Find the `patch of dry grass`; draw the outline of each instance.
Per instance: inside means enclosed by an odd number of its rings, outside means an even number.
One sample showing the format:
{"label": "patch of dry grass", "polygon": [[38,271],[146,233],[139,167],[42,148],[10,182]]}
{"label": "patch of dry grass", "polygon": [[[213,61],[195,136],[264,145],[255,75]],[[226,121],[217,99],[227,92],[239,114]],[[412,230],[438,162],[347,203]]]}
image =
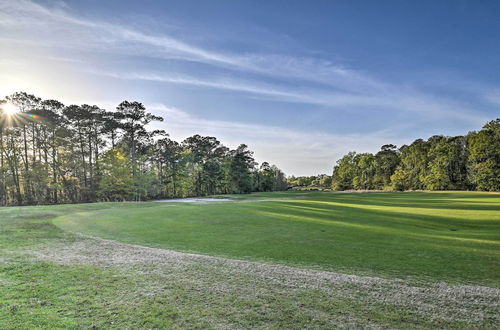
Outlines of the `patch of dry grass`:
{"label": "patch of dry grass", "polygon": [[[379,323],[363,318],[368,314],[381,310],[392,311],[397,314],[409,314],[414,322],[431,322],[457,324],[467,324],[473,326],[500,324],[499,289],[481,286],[465,285],[449,285],[445,283],[412,283],[408,281],[367,277],[304,269],[278,265],[227,259],[172,251],[122,243],[91,237],[84,237],[66,245],[56,246],[31,252],[39,260],[65,265],[91,265],[106,268],[114,268],[126,273],[143,278],[135,289],[143,296],[157,297],[168,295],[180,288],[189,288],[190,293],[213,294],[221,299],[206,303],[218,305],[217,308],[227,309],[226,320],[237,319],[241,312],[241,306],[250,302],[255,305],[251,309],[268,315],[276,314],[280,297],[286,297],[291,301],[300,301],[301,296],[313,293],[320,299],[327,299],[307,306],[295,306],[294,313],[299,311],[318,321],[323,321],[333,326],[360,325],[370,322],[374,327]],[[359,314],[347,312],[345,316],[331,315],[321,311],[321,305],[335,302],[336,299],[351,301],[364,307],[365,311]],[[194,309],[198,302],[189,301]],[[210,323],[219,326],[218,321],[214,319]],[[228,301],[234,301],[234,304],[226,305]],[[236,324],[227,324],[231,327]]]}

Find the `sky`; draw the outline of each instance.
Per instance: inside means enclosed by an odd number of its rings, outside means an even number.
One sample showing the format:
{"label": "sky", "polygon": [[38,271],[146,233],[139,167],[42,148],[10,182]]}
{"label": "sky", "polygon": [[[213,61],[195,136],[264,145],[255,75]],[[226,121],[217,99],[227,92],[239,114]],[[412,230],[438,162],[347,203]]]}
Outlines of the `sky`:
{"label": "sky", "polygon": [[0,0],[0,98],[22,90],[45,99],[57,99],[66,104],[94,104],[111,111],[123,100],[143,102],[150,112],[164,117],[165,121],[151,126],[167,130],[172,138],[180,141],[194,134],[215,136],[224,144],[233,148],[244,142],[254,151],[257,162],[267,161],[278,166],[289,175],[331,174],[335,161],[349,151],[377,152],[383,144],[407,145],[417,138],[427,138],[435,134],[463,135],[500,116],[500,1],[432,0],[365,1],[223,0],[199,1],[71,0]]}

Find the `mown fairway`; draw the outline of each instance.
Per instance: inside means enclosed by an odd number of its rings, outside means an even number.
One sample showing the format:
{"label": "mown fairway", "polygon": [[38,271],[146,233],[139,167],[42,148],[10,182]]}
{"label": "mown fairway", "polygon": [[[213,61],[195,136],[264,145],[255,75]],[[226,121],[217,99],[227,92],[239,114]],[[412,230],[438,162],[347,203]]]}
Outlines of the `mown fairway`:
{"label": "mown fairway", "polygon": [[359,274],[395,277],[425,277],[441,280],[499,285],[500,227],[500,194],[455,192],[439,193],[314,193],[292,192],[284,193],[256,194],[240,197],[238,201],[207,204],[161,203],[133,204],[115,204],[103,209],[74,213],[59,218],[54,222],[63,229],[118,241],[168,249],[232,258],[289,264],[304,267]]}
{"label": "mown fairway", "polygon": [[[161,328],[176,327],[199,328],[314,328],[350,327],[427,328],[494,328],[498,326],[500,311],[500,194],[456,192],[428,193],[346,193],[290,192],[233,196],[236,201],[205,204],[162,203],[106,203],[29,207],[0,208],[0,328]],[[172,252],[167,249],[202,254],[206,256]],[[121,242],[159,248],[150,249]],[[256,263],[231,259],[263,261]],[[80,236],[78,232],[96,237]]]}

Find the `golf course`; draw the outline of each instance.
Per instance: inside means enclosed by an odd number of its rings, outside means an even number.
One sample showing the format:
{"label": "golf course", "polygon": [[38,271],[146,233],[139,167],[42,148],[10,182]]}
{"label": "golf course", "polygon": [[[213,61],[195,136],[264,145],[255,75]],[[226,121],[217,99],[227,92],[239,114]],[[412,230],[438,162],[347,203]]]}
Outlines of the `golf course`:
{"label": "golf course", "polygon": [[0,330],[65,329],[232,329],[300,330],[305,329],[500,329],[500,68],[499,61],[500,1],[348,1],[162,0],[134,1],[0,0]]}
{"label": "golf course", "polygon": [[139,328],[187,327],[192,328],[309,328],[341,327],[428,328],[496,328],[500,321],[500,194],[483,192],[374,192],[368,193],[292,191],[215,196],[210,201],[104,203],[0,208],[0,328],[78,328],[82,327]]}

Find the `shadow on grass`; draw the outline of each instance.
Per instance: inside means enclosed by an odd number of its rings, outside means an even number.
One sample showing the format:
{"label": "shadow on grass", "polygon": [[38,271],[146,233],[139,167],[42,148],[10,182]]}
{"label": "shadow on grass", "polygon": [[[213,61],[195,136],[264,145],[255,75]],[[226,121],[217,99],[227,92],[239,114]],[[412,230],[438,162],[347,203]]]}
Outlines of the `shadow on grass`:
{"label": "shadow on grass", "polygon": [[[271,205],[258,205],[259,209],[269,215],[288,220],[311,222],[326,225],[332,225],[356,228],[360,230],[374,231],[379,233],[392,234],[414,238],[423,237],[430,239],[440,239],[456,241],[463,243],[486,244],[500,247],[500,227],[496,222],[489,220],[476,220],[470,221],[449,217],[406,213],[392,211],[388,212],[372,209],[360,209],[355,206],[326,205],[322,204],[313,207],[310,202],[304,202],[284,203],[276,202]],[[469,232],[474,230],[479,232]]]}
{"label": "shadow on grass", "polygon": [[[333,194],[327,195],[326,193],[318,196],[321,201],[332,201],[341,203],[352,204],[402,207],[432,209],[469,210],[496,210],[500,211],[500,194],[490,193],[446,193],[413,192],[409,193],[357,193]],[[474,199],[489,199],[480,201]]]}

